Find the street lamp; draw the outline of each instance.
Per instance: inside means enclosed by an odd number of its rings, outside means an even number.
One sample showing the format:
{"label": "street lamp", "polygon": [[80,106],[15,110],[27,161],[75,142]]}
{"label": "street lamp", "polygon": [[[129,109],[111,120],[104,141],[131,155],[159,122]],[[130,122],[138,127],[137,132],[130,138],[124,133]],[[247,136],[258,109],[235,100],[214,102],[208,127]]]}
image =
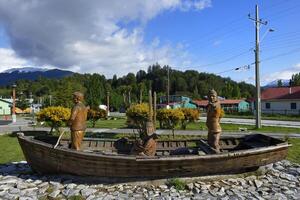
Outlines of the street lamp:
{"label": "street lamp", "polygon": [[13,90],[12,93],[13,98],[12,107],[12,123],[16,123],[16,85],[14,85],[16,84],[12,85]]}

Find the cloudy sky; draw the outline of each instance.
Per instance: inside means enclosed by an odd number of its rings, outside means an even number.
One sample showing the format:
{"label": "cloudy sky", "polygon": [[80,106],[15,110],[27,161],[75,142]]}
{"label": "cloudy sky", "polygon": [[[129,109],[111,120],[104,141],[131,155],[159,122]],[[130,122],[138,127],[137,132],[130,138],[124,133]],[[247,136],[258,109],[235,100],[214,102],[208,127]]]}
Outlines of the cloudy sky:
{"label": "cloudy sky", "polygon": [[[255,3],[259,5],[261,18],[269,23],[260,27],[261,41],[261,74],[262,84],[278,79],[289,79],[292,74],[300,72],[300,26],[297,21],[300,17],[300,0],[245,0],[241,1],[227,0],[111,0],[0,0],[0,72],[13,67],[54,67],[82,73],[99,73],[111,78],[115,73],[119,76],[142,69],[146,70],[149,65],[156,63],[163,65],[167,64],[174,68],[182,71],[192,69],[202,72],[215,73],[225,77],[230,77],[234,80],[254,83],[254,52],[255,28],[253,22],[248,18],[248,14],[254,18]],[[274,32],[267,31],[274,28]]]}

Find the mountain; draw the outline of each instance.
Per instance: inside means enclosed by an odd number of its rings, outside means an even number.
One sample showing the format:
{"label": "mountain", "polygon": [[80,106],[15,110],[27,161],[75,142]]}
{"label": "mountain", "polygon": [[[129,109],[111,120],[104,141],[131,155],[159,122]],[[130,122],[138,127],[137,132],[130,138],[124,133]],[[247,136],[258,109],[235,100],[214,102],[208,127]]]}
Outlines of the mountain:
{"label": "mountain", "polygon": [[43,68],[45,69],[39,68],[29,67],[26,67],[22,68],[12,68],[4,71],[1,73],[11,73],[17,71],[24,73],[29,72],[43,71],[47,71],[51,69],[47,68]]}
{"label": "mountain", "polygon": [[13,84],[18,80],[22,79],[29,80],[36,80],[40,77],[51,78],[55,79],[56,78],[61,78],[72,75],[73,73],[74,72],[64,70],[56,69],[48,69],[30,68],[15,68],[17,69],[12,69],[4,71],[5,72],[0,73],[0,86],[12,85]]}
{"label": "mountain", "polygon": [[262,87],[265,88],[269,88],[278,87],[278,81],[281,80],[282,82],[282,87],[285,87],[290,85],[290,80],[288,79],[279,79],[275,80],[271,82],[264,86]]}

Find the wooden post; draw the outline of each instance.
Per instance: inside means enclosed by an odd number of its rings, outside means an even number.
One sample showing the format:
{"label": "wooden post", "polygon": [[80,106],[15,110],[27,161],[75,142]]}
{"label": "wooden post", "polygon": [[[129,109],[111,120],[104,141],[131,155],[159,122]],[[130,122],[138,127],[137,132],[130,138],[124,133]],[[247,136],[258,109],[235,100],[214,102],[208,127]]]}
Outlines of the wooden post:
{"label": "wooden post", "polygon": [[16,121],[16,90],[15,92],[16,88],[16,85],[15,84],[11,87],[13,87],[12,96],[13,96],[12,109],[12,123],[15,123]]}
{"label": "wooden post", "polygon": [[142,97],[143,91],[144,90],[140,89],[140,97],[139,102],[141,105],[142,101]]}
{"label": "wooden post", "polygon": [[110,94],[108,90],[107,95],[107,117],[109,117],[109,113],[110,109],[109,110],[110,106],[109,97]]}
{"label": "wooden post", "polygon": [[153,114],[154,112],[153,117],[153,121],[154,131],[156,131],[156,121],[157,111],[157,107],[156,103],[157,99],[156,92],[154,92],[153,96],[154,94],[153,107],[154,107],[153,110],[154,111]]}
{"label": "wooden post", "polygon": [[153,122],[153,116],[152,101],[152,93],[150,89],[149,92],[149,122]]}

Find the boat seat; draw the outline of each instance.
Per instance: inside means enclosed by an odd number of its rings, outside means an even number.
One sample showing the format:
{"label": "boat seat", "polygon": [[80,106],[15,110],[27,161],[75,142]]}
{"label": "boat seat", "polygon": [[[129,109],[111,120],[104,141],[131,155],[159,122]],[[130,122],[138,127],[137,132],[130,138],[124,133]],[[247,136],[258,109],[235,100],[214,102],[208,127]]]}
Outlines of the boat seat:
{"label": "boat seat", "polygon": [[241,143],[249,148],[255,148],[266,147],[267,146],[266,143],[261,142],[257,141],[243,141],[245,142]]}

